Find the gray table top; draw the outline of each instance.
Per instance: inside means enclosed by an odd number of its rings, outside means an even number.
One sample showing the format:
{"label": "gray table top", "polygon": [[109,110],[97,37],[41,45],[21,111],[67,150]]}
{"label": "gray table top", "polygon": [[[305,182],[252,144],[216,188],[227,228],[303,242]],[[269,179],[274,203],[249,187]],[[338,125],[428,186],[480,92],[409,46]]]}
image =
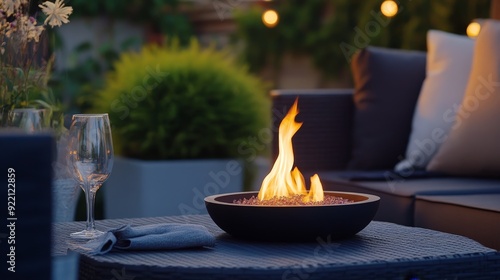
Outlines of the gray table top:
{"label": "gray table top", "polygon": [[[320,239],[309,243],[276,243],[246,241],[233,238],[225,233],[213,223],[208,215],[106,220],[96,222],[98,229],[114,228],[124,224],[139,225],[170,222],[200,224],[206,226],[217,238],[216,248],[167,251],[114,251],[105,255],[97,256],[82,255],[80,263],[80,278],[85,279],[111,279],[119,273],[125,273],[132,279],[202,279],[209,275],[217,275],[216,279],[275,279],[319,279],[336,276],[344,279],[381,278],[390,279],[402,279],[412,276],[441,279],[445,278],[500,279],[500,253],[465,237],[419,228],[408,227],[384,222],[372,222],[363,230],[352,238],[341,240]],[[54,224],[53,257],[66,254],[69,242],[74,242],[69,237],[69,233],[79,230],[85,225],[81,222]]]}

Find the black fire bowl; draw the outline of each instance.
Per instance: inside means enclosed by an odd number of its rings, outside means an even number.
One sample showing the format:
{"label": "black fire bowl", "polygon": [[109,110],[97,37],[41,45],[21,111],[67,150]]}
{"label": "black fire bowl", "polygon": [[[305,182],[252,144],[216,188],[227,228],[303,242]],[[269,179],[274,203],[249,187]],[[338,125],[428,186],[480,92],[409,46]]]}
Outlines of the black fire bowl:
{"label": "black fire bowl", "polygon": [[205,198],[205,203],[209,214],[215,223],[223,230],[234,237],[251,240],[268,241],[315,241],[318,237],[338,239],[351,237],[363,229],[371,222],[377,211],[380,199],[378,196],[360,193],[325,191],[325,195],[330,195],[352,200],[354,203],[314,206],[267,206],[234,204],[233,201],[245,198],[249,199],[253,196],[257,196],[258,192],[244,192],[223,194],[210,196]]}

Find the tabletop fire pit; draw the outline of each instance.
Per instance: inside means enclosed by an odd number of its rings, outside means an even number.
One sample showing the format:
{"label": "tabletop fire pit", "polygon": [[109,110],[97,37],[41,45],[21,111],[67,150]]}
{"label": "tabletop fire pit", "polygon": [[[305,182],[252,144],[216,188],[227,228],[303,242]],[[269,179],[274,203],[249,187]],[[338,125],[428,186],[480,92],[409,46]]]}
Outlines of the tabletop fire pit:
{"label": "tabletop fire pit", "polygon": [[260,192],[245,192],[214,195],[205,198],[205,203],[209,214],[215,223],[222,229],[233,236],[247,239],[277,241],[314,240],[319,237],[326,238],[345,238],[355,235],[369,224],[375,215],[381,198],[367,194],[346,192],[324,191],[318,174],[311,176],[311,183],[308,191],[303,176],[297,167],[293,168],[294,160],[292,138],[302,124],[295,122],[295,117],[298,113],[297,99],[279,126],[279,153],[272,169],[263,181]]}
{"label": "tabletop fire pit", "polygon": [[210,196],[205,199],[208,212],[215,223],[223,230],[235,237],[256,240],[283,241],[302,240],[309,240],[313,241],[318,237],[345,238],[356,234],[370,223],[378,209],[379,197],[366,194],[343,192],[330,192],[326,191],[324,195],[331,195],[345,198],[355,201],[344,204],[284,206],[280,205],[247,205],[234,203],[235,200],[256,196],[258,192],[241,192]]}

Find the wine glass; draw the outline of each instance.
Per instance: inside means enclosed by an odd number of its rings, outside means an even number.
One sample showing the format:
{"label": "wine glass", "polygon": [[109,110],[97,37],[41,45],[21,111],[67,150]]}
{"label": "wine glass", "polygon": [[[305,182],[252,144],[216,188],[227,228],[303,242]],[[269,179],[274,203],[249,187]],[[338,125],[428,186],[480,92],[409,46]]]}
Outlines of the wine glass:
{"label": "wine glass", "polygon": [[103,234],[103,232],[95,229],[94,212],[95,195],[97,191],[110,175],[112,168],[114,155],[113,150],[112,138],[108,114],[76,114],[72,116],[72,121],[69,132],[69,166],[73,168],[73,175],[80,184],[85,194],[87,210],[87,217],[86,228],[82,231],[71,234],[71,237],[81,239],[93,239]]}
{"label": "wine glass", "polygon": [[43,129],[47,128],[45,121],[47,117],[47,111],[43,109],[27,108],[16,108],[10,113],[9,117],[8,126],[13,127],[19,128],[23,131],[29,134],[32,134]]}

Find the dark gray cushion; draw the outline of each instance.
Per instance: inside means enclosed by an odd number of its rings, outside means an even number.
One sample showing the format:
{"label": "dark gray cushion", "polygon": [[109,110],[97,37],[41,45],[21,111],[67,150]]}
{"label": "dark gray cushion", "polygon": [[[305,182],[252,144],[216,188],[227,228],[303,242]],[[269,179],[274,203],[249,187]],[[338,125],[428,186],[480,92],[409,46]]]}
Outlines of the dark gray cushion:
{"label": "dark gray cushion", "polygon": [[355,88],[354,99],[355,107],[353,133],[353,142],[352,155],[348,167],[350,169],[366,170],[379,169],[392,169],[398,161],[404,157],[410,132],[414,109],[416,104],[422,83],[425,77],[426,56],[425,52],[387,49],[374,47],[367,47],[353,56],[351,65]]}
{"label": "dark gray cushion", "polygon": [[353,172],[333,172],[318,172],[319,176],[325,190],[332,191],[341,191],[367,193],[379,196],[381,199],[378,211],[375,217],[376,220],[391,222],[404,225],[414,225],[414,206],[415,196],[420,195],[455,195],[495,193],[500,195],[500,180],[451,177],[429,178],[421,178],[411,179],[406,177],[398,176],[393,173],[386,173],[387,176],[385,180],[380,179],[367,181],[358,180],[357,176],[355,181],[350,180]]}
{"label": "dark gray cushion", "polygon": [[417,195],[456,195],[469,194],[496,193],[500,194],[500,180],[484,178],[485,179],[464,177],[452,177],[422,178],[408,179],[404,177],[394,177],[394,173],[389,173],[385,180],[373,180],[365,181],[359,180],[351,181],[342,177],[342,172],[318,172],[322,182],[345,183],[351,185],[355,185],[368,191],[373,191],[391,194],[404,197],[413,197]]}

